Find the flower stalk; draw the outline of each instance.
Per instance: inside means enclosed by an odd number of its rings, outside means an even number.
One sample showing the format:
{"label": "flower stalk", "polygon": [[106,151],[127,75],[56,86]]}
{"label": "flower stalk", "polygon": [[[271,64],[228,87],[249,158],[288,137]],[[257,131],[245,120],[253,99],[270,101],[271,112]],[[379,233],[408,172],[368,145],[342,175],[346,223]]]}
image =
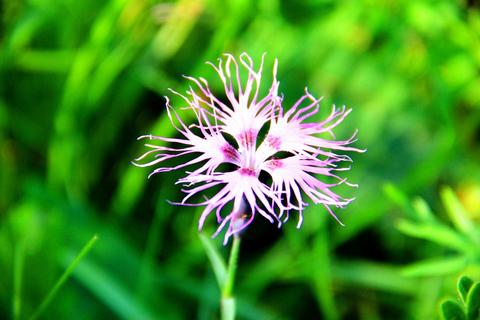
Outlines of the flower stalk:
{"label": "flower stalk", "polygon": [[238,263],[239,252],[241,240],[241,236],[235,233],[228,263],[227,270],[227,274],[225,282],[221,288],[221,306],[222,320],[234,320],[236,313],[236,300],[233,294],[234,281],[235,279]]}

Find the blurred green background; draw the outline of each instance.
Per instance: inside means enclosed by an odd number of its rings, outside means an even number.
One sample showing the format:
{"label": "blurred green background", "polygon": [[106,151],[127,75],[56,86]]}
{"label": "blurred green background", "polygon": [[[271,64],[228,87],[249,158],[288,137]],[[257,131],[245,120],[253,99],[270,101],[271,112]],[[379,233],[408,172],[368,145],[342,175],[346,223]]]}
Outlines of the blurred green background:
{"label": "blurred green background", "polygon": [[[346,227],[341,227],[322,206],[309,206],[301,230],[296,230],[296,214],[280,229],[259,217],[244,236],[235,288],[239,306],[237,319],[439,319],[439,303],[445,298],[455,298],[455,284],[462,273],[480,280],[480,40],[480,5],[474,1],[454,0],[351,0],[341,1],[319,0],[190,0],[161,2],[146,0],[3,0],[0,4],[0,319],[29,319],[69,265],[95,234],[99,238],[49,304],[39,319],[219,319],[219,291],[196,229],[201,208],[172,206],[165,201],[180,201],[184,196],[175,181],[184,174],[181,170],[147,177],[151,168],[135,168],[130,162],[147,150],[136,138],[144,133],[172,137],[175,133],[166,115],[164,95],[169,95],[176,109],[186,105],[166,88],[184,93],[190,84],[182,75],[207,78],[214,92],[222,92],[221,82],[206,61],[214,62],[225,53],[249,53],[258,68],[262,53],[267,52],[264,69],[268,80],[276,57],[279,61],[278,78],[286,107],[296,101],[307,87],[314,96],[326,96],[320,105],[326,113],[333,103],[355,109],[335,132],[343,140],[359,129],[357,148],[368,149],[366,154],[349,153],[354,161],[351,171],[340,173],[361,188],[337,187],[337,191],[346,198],[357,197],[346,209],[334,211]],[[217,223],[211,216],[204,233],[212,235]],[[222,247],[222,234],[213,243],[227,256],[229,247]]]}

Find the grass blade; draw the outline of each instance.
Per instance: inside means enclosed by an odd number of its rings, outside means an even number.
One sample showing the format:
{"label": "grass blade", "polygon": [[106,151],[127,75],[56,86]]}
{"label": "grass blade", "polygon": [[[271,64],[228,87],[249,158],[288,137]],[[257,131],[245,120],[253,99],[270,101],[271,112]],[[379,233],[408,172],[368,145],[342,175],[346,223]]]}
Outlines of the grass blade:
{"label": "grass blade", "polygon": [[468,256],[455,256],[453,257],[446,257],[439,259],[425,260],[411,264],[403,268],[402,274],[407,277],[432,276],[440,276],[455,273],[460,271],[466,268],[471,261]]}
{"label": "grass blade", "polygon": [[30,320],[34,320],[38,318],[43,312],[47,307],[55,296],[58,291],[68,278],[71,274],[77,265],[81,260],[90,250],[98,238],[95,234],[92,239],[88,242],[74,260],[68,267],[57,282],[53,288],[47,296],[43,301],[39,307],[29,319]]}

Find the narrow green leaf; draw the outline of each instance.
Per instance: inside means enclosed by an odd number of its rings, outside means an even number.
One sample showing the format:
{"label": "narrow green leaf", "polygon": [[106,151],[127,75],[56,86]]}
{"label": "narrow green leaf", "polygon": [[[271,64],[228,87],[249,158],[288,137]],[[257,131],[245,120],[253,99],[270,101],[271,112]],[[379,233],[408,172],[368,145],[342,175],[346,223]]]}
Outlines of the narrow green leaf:
{"label": "narrow green leaf", "polygon": [[402,274],[405,276],[431,276],[451,274],[462,270],[468,265],[469,261],[469,257],[461,256],[456,256],[456,257],[431,260],[424,260],[420,262],[412,264],[404,268]]}
{"label": "narrow green leaf", "polygon": [[446,187],[441,190],[441,196],[447,212],[450,218],[456,229],[466,234],[475,245],[480,245],[480,235],[476,229],[476,225],[470,218],[468,214],[458,199],[453,190],[448,187]]}
{"label": "narrow green leaf", "polygon": [[414,278],[406,278],[401,272],[401,268],[395,265],[362,260],[348,259],[335,259],[331,264],[331,270],[335,283],[339,283],[346,286],[348,285],[376,290],[380,292],[392,293],[396,295],[413,295],[417,294],[422,282],[418,279]]}
{"label": "narrow green leaf", "polygon": [[458,230],[463,231],[468,231],[471,227],[472,223],[464,209],[458,200],[457,196],[455,194],[452,189],[448,187],[444,187],[441,191],[442,200],[446,208],[448,214],[453,223]]}
{"label": "narrow green leaf", "polygon": [[226,268],[226,264],[220,253],[217,248],[213,246],[210,239],[206,235],[199,231],[199,236],[204,247],[211,264],[220,289],[222,290],[222,288],[226,280],[227,274]]}
{"label": "narrow green leaf", "polygon": [[396,227],[402,232],[410,236],[428,240],[441,246],[453,249],[457,251],[469,254],[475,251],[467,240],[466,237],[447,226],[437,223],[414,223],[407,220],[401,220]]}
{"label": "narrow green leaf", "polygon": [[468,302],[467,301],[468,293],[474,283],[474,281],[470,278],[466,276],[462,276],[459,281],[458,284],[458,291],[464,303]]}
{"label": "narrow green leaf", "polygon": [[416,216],[415,211],[414,211],[406,194],[394,185],[391,183],[386,183],[383,187],[383,191],[388,198],[392,201],[398,206],[402,208],[410,217],[415,218]]}
{"label": "narrow green leaf", "polygon": [[25,50],[17,55],[16,65],[21,69],[30,72],[56,72],[65,73],[69,71],[74,54],[74,52],[69,50],[37,50]]}
{"label": "narrow green leaf", "polygon": [[457,303],[451,300],[447,300],[441,305],[443,316],[445,320],[465,320],[466,318],[465,314],[460,305]]}
{"label": "narrow green leaf", "polygon": [[[140,301],[135,300],[134,295],[123,280],[119,278],[110,270],[103,267],[98,262],[91,259],[85,259],[74,271],[73,276],[94,296],[107,307],[116,315],[115,319],[132,320],[130,319],[141,320],[161,319],[158,314],[162,313],[166,319],[170,319],[169,315],[165,309],[160,310],[151,308]],[[67,252],[64,259],[71,255]]]}
{"label": "narrow green leaf", "polygon": [[470,291],[468,295],[467,302],[467,310],[468,320],[477,320],[479,315],[480,303],[480,283],[476,283]]}
{"label": "narrow green leaf", "polygon": [[429,222],[437,222],[437,219],[431,210],[429,206],[425,200],[419,197],[416,197],[412,202],[412,206],[414,210],[422,221]]}
{"label": "narrow green leaf", "polygon": [[69,277],[77,265],[82,259],[90,250],[98,238],[96,234],[84,247],[82,250],[73,261],[67,268],[50,292],[39,307],[35,312],[30,318],[30,320],[34,320],[37,319],[50,303],[58,291],[65,282]]}

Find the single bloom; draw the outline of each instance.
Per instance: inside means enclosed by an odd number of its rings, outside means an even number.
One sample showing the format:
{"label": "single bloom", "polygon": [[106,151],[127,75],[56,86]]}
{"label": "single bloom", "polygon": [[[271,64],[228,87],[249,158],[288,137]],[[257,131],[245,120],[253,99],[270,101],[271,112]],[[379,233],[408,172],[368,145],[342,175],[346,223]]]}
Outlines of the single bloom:
{"label": "single bloom", "polygon": [[[259,94],[265,53],[258,71],[254,71],[253,60],[244,52],[238,62],[232,55],[226,54],[225,66],[220,58],[218,67],[208,62],[217,72],[224,86],[226,99],[220,99],[212,93],[206,80],[186,77],[196,85],[197,92],[191,86],[186,96],[170,90],[184,99],[196,119],[194,124],[186,125],[171,105],[167,96],[166,110],[171,121],[180,134],[178,138],[160,137],[149,135],[140,136],[139,139],[157,140],[160,145],[146,144],[150,150],[136,160],[139,167],[160,165],[150,175],[192,166],[193,170],[176,182],[187,187],[182,205],[205,206],[199,221],[199,230],[201,230],[208,215],[214,210],[219,224],[215,237],[227,224],[224,245],[232,234],[239,233],[251,223],[257,213],[278,226],[287,221],[289,212],[293,210],[299,213],[298,229],[303,221],[302,212],[307,205],[305,195],[315,204],[323,204],[333,217],[339,221],[329,206],[343,208],[354,199],[345,199],[333,192],[332,188],[343,183],[356,187],[338,176],[334,172],[349,170],[349,167],[337,168],[340,162],[352,160],[347,156],[334,153],[334,151],[366,151],[348,146],[355,140],[356,131],[350,139],[343,141],[336,141],[332,130],[350,113],[351,109],[333,107],[329,116],[321,122],[307,121],[318,112],[321,98],[317,99],[306,90],[304,95],[290,108],[284,108],[282,104],[283,97],[278,94],[279,83],[276,79],[278,61],[274,60],[273,81],[266,96]],[[190,154],[196,155],[193,159],[173,167],[161,166],[165,160]],[[205,198],[203,202],[191,204],[187,201],[194,195],[203,195],[204,191],[214,187],[217,191],[212,198]],[[244,85],[240,76],[241,68],[245,68],[248,76]],[[332,177],[335,183],[326,183],[318,179],[324,176]],[[155,159],[145,163],[138,163],[153,153]],[[219,164],[228,163],[231,170],[219,170]],[[233,203],[233,210],[221,210],[229,203]],[[332,139],[321,138],[318,134],[327,134]]]}

